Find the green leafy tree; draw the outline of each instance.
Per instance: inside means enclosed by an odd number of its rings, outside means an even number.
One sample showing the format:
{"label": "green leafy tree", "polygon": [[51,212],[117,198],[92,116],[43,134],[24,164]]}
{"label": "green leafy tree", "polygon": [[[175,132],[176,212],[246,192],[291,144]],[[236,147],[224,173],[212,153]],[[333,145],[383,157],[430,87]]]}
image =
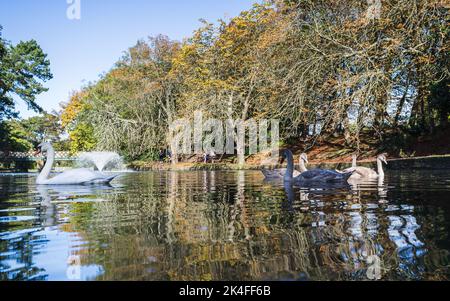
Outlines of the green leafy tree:
{"label": "green leafy tree", "polygon": [[45,112],[41,115],[37,116],[26,119],[21,122],[29,134],[29,139],[33,144],[37,144],[45,140],[50,141],[54,143],[60,140],[63,133],[63,129],[60,123],[60,117],[56,114],[50,114]]}
{"label": "green leafy tree", "polygon": [[20,41],[17,45],[13,45],[2,38],[1,33],[2,28],[0,25],[0,120],[17,116],[15,109],[15,103],[13,97],[15,95],[25,101],[30,109],[41,112],[42,108],[36,103],[35,99],[37,95],[48,90],[42,83],[52,78],[52,74],[49,67],[50,63],[46,55],[35,40],[25,41]]}
{"label": "green leafy tree", "polygon": [[33,143],[28,140],[29,134],[23,126],[19,120],[11,120],[0,123],[0,150],[4,152],[15,151],[21,151],[23,152],[31,150],[33,147]]}
{"label": "green leafy tree", "polygon": [[88,124],[83,122],[79,122],[76,126],[70,133],[70,150],[73,154],[79,151],[90,151],[94,149],[96,145],[96,141],[94,137],[94,130],[92,126]]}
{"label": "green leafy tree", "polygon": [[51,141],[53,144],[56,150],[68,150],[67,139],[63,139],[64,131],[60,123],[60,117],[55,114],[50,114],[45,112],[41,115],[22,120],[18,119],[11,119],[0,123],[0,149],[4,151],[29,151],[33,149],[42,141]]}

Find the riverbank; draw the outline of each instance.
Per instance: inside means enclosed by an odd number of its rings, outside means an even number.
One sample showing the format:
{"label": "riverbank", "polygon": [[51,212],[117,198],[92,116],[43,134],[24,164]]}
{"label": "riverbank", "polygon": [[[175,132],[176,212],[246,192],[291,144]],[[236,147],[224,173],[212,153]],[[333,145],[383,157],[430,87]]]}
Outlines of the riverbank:
{"label": "riverbank", "polygon": [[176,171],[182,171],[205,170],[257,170],[263,168],[259,165],[255,165],[249,164],[241,165],[230,163],[192,163],[186,162],[174,164],[148,161],[135,161],[128,164],[127,167],[136,171],[167,171],[171,170]]}
{"label": "riverbank", "polygon": [[[305,151],[308,156],[310,167],[335,168],[340,169],[350,166],[353,154],[358,153],[358,165],[367,166],[374,166],[378,154],[386,152],[389,164],[386,169],[403,169],[407,168],[418,169],[450,169],[450,127],[445,127],[432,134],[416,136],[407,135],[403,136],[397,131],[384,132],[384,138],[381,142],[374,131],[368,131],[361,133],[358,152],[351,147],[344,137],[330,137],[326,139],[319,139],[310,147],[312,141],[302,140],[291,141],[281,147],[292,150],[296,163],[300,154]],[[140,161],[131,162],[128,167],[136,170],[243,170],[280,168],[286,165],[276,164],[266,165],[269,153],[259,153],[245,157],[245,165],[238,165],[235,156],[224,156],[219,158],[213,163],[201,163],[197,162],[201,156],[191,156],[174,165],[167,163]]]}
{"label": "riverbank", "polygon": [[[232,163],[225,163],[221,162],[215,163],[192,163],[186,162],[174,164],[157,162],[141,161],[134,161],[127,165],[127,167],[137,171],[183,171],[206,170],[249,170],[272,169],[286,167],[286,164],[275,164],[271,165],[263,164],[248,164],[240,165]],[[450,154],[445,155],[439,155],[425,156],[406,158],[392,158],[388,159],[388,164],[385,169],[399,170],[402,169],[450,169]],[[321,161],[319,160],[311,160],[309,166],[311,168],[331,168],[342,169],[351,165],[351,160],[346,159],[340,162],[336,160]],[[376,162],[375,158],[358,161],[358,165],[362,166],[373,167]]]}

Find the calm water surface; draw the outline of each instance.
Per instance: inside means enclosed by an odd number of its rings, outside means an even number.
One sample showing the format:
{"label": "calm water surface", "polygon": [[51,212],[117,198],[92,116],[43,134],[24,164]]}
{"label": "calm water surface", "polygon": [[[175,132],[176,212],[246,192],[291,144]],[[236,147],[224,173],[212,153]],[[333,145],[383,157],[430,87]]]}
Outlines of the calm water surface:
{"label": "calm water surface", "polygon": [[450,276],[450,175],[447,171],[388,172],[384,182],[360,183],[351,187],[336,187],[327,189],[290,187],[276,182],[265,182],[259,171],[219,171],[126,173],[108,186],[35,186],[35,174],[0,174],[0,280],[314,280],[367,280],[368,270],[373,269],[376,261],[383,280],[448,280]]}

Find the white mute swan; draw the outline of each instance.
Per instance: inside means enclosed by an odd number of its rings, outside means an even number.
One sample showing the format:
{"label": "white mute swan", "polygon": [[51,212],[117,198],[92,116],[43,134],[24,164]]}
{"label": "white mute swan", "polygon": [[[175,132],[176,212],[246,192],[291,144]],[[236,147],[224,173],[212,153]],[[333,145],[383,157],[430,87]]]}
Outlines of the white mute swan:
{"label": "white mute swan", "polygon": [[[285,174],[287,169],[285,168],[281,168],[279,169],[275,169],[271,170],[263,169],[261,171],[266,179],[281,179],[283,178]],[[307,155],[304,153],[302,153],[299,158],[299,160],[300,172],[294,169],[293,172],[293,177],[297,177],[298,176],[303,172],[307,170],[304,162],[308,163]]]}
{"label": "white mute swan", "polygon": [[[306,164],[310,163],[308,161],[308,159],[306,153],[302,153],[300,156],[299,164],[300,166],[300,172],[302,173],[306,171],[307,171]],[[296,174],[292,175],[295,176],[295,175]]]}
{"label": "white mute swan", "polygon": [[36,184],[43,185],[59,185],[94,184],[103,184],[111,182],[117,175],[109,176],[97,171],[93,171],[89,169],[82,168],[69,170],[59,174],[51,178],[48,178],[54,162],[55,152],[53,148],[50,143],[44,142],[38,146],[38,152],[46,153],[46,162],[43,168],[38,176],[36,180]]}
{"label": "white mute swan", "polygon": [[350,167],[357,167],[357,156],[358,155],[354,154],[352,156],[352,166]]}
{"label": "white mute swan", "polygon": [[317,169],[309,170],[302,172],[298,177],[293,177],[293,168],[294,168],[292,151],[288,150],[284,150],[282,154],[283,158],[286,158],[288,162],[286,172],[284,176],[284,180],[290,182],[298,182],[302,183],[315,182],[347,182],[348,178],[352,175],[354,171],[344,173],[340,173],[333,170],[321,169]]}
{"label": "white mute swan", "polygon": [[381,178],[384,177],[383,164],[387,164],[386,155],[384,154],[380,154],[377,158],[377,172],[374,170],[370,168],[360,166],[352,167],[348,168],[342,171],[345,172],[354,171],[353,176],[352,174],[351,179],[363,179],[361,178],[369,179],[375,179],[379,177]]}

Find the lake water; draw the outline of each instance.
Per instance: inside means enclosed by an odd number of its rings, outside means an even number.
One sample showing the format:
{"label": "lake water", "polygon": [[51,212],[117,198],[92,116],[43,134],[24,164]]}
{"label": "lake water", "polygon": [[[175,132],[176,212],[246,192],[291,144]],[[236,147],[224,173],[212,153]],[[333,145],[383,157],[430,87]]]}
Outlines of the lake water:
{"label": "lake water", "polygon": [[450,276],[450,176],[447,171],[388,171],[383,183],[371,182],[345,187],[335,187],[330,189],[286,187],[281,183],[265,182],[260,171],[215,171],[126,173],[113,181],[112,186],[35,186],[35,174],[0,174],[0,280],[366,280],[380,278],[384,280],[448,280]]}

